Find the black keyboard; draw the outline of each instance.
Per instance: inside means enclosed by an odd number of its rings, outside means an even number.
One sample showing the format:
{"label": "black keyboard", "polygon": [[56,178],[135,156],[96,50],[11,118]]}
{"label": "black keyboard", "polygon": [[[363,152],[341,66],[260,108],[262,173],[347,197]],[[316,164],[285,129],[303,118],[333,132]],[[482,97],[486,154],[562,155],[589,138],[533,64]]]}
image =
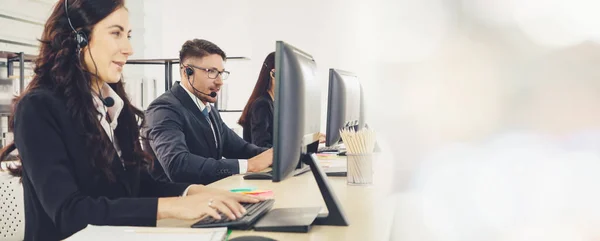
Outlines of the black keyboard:
{"label": "black keyboard", "polygon": [[334,145],[327,147],[328,146],[324,146],[318,147],[317,153],[330,152],[337,152],[341,151],[341,149],[339,145]]}
{"label": "black keyboard", "polygon": [[231,229],[241,229],[246,230],[252,228],[255,223],[271,209],[274,203],[274,199],[267,199],[269,200],[262,201],[258,203],[242,203],[247,212],[243,217],[233,220],[229,219],[225,214],[221,214],[221,220],[214,219],[211,215],[199,221],[192,225],[192,228],[204,228],[223,227],[227,227]]}

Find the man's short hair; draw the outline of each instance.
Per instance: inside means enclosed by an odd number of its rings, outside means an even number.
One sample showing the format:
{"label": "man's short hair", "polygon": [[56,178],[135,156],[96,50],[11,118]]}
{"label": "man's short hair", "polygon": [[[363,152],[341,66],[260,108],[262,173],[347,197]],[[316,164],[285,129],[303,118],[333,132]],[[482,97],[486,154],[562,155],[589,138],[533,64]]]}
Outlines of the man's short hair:
{"label": "man's short hair", "polygon": [[198,58],[202,58],[213,54],[217,54],[222,57],[225,62],[226,58],[226,53],[215,44],[209,41],[201,39],[192,39],[194,40],[189,40],[184,43],[180,51],[179,55],[180,63],[183,63],[184,60],[195,57]]}

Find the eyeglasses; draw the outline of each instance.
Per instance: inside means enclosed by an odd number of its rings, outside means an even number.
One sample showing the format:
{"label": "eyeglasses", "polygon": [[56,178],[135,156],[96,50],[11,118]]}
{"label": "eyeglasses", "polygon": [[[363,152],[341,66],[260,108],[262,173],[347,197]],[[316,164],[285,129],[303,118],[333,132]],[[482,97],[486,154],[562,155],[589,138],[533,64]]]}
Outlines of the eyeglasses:
{"label": "eyeglasses", "polygon": [[216,69],[211,69],[203,68],[188,64],[189,67],[193,67],[193,68],[205,71],[210,79],[215,79],[219,76],[217,75],[221,75],[222,79],[225,80],[227,79],[230,73],[229,71],[219,71]]}

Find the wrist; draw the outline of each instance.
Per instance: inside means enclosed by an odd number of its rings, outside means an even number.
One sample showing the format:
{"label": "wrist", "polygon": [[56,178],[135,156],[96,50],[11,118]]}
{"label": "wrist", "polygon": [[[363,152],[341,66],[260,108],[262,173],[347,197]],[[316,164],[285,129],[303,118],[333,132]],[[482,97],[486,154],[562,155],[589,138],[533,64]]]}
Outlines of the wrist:
{"label": "wrist", "polygon": [[180,199],[177,197],[170,197],[166,198],[158,198],[157,213],[157,220],[173,218],[172,211],[173,203],[178,199]]}
{"label": "wrist", "polygon": [[248,160],[247,165],[247,172],[256,172],[256,168],[252,161],[250,160]]}
{"label": "wrist", "polygon": [[207,188],[203,185],[195,184],[191,184],[187,193],[187,195],[192,195],[204,192],[204,190]]}

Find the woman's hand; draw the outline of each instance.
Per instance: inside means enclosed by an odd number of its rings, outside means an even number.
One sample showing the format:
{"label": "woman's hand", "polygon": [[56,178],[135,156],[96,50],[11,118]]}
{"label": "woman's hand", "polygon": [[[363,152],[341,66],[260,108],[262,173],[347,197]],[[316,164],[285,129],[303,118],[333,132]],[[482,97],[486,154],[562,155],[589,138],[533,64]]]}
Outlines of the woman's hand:
{"label": "woman's hand", "polygon": [[157,219],[170,218],[190,220],[191,219],[198,219],[207,214],[217,219],[220,219],[219,212],[224,214],[233,220],[241,217],[247,212],[240,203],[255,203],[264,199],[241,194],[228,192],[223,190],[197,185],[193,185],[188,191],[187,196],[183,197],[159,198],[158,204]]}

